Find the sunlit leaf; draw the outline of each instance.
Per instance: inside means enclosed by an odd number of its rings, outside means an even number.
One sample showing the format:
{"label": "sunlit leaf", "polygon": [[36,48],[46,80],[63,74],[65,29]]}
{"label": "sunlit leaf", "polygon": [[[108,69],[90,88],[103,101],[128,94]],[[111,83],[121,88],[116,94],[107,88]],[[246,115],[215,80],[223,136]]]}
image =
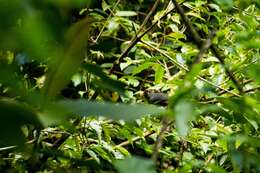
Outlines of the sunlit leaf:
{"label": "sunlit leaf", "polygon": [[156,63],[151,62],[147,62],[145,63],[144,63],[135,68],[134,69],[132,73],[132,75],[135,75],[143,71],[144,70],[145,70],[154,65]]}
{"label": "sunlit leaf", "polygon": [[158,64],[154,66],[155,74],[155,83],[158,84],[161,82],[164,76],[164,74],[165,72],[163,67],[159,64]]}
{"label": "sunlit leaf", "polygon": [[132,11],[117,11],[115,15],[118,16],[135,16],[138,14],[136,12]]}

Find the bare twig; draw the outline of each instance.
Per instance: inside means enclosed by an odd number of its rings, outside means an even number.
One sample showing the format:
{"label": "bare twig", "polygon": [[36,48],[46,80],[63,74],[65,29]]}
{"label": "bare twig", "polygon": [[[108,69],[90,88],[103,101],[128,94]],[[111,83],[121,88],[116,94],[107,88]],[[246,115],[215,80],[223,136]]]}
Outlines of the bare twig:
{"label": "bare twig", "polygon": [[[244,85],[245,85],[250,83],[254,81],[250,79],[248,80],[246,80],[246,81],[241,84]],[[224,91],[222,91],[218,93],[219,96],[225,94],[227,92]],[[246,91],[243,92],[246,93]],[[221,83],[221,85],[222,85],[222,84]]]}
{"label": "bare twig", "polygon": [[[111,69],[109,70],[109,74],[113,74],[116,69],[116,66],[122,61],[124,57],[126,57],[131,50],[141,39],[143,37],[159,23],[160,21],[161,20],[174,11],[174,7],[167,12],[159,19],[155,22],[142,33],[135,36],[130,42],[128,46],[121,54],[117,60],[113,62]],[[91,98],[91,100],[95,100],[98,95],[98,93],[96,90],[95,92]],[[143,30],[144,24],[140,25],[142,26],[137,33],[139,33]],[[157,6],[156,3],[153,7],[153,8]],[[150,18],[149,14],[148,16],[147,19],[148,21],[148,17]],[[146,20],[143,22],[146,23]]]}
{"label": "bare twig", "polygon": [[243,89],[242,87],[237,80],[234,75],[228,68],[225,64],[224,60],[225,58],[220,52],[214,44],[213,46],[212,44],[211,49],[214,54],[218,59],[224,68],[225,71],[227,75],[231,80],[240,93],[241,94],[243,94]]}
{"label": "bare twig", "polygon": [[[214,104],[218,103],[218,99],[217,101],[216,98],[210,98],[200,103],[207,104]],[[258,86],[253,88],[245,90],[244,89],[244,94],[257,91],[258,90],[260,90],[260,86]],[[233,96],[230,97],[237,97],[233,95]]]}
{"label": "bare twig", "polygon": [[258,86],[244,91],[245,93],[249,93],[257,90],[260,90],[260,86]]}

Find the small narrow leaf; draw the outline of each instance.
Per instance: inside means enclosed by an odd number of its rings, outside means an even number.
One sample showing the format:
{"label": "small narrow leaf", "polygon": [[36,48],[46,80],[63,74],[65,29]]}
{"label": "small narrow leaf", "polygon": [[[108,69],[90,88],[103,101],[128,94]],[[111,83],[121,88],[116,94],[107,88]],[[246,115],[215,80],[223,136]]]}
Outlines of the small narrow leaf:
{"label": "small narrow leaf", "polygon": [[124,17],[131,16],[135,16],[138,14],[136,12],[132,11],[117,11],[115,15],[118,16],[126,16]]}
{"label": "small narrow leaf", "polygon": [[151,62],[147,62],[145,63],[144,63],[134,69],[132,75],[135,75],[143,71],[144,70],[145,70],[154,65],[156,63]]}

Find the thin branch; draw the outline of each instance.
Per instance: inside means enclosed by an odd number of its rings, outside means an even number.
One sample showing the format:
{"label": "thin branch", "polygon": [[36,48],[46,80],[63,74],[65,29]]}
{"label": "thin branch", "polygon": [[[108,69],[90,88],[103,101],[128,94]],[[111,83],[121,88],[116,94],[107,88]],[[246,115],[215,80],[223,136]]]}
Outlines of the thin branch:
{"label": "thin branch", "polygon": [[153,13],[157,7],[160,1],[161,0],[156,0],[156,1],[153,6],[151,10],[150,10],[148,14],[145,18],[143,22],[140,27],[139,32],[138,30],[137,35],[141,32],[147,23]]}
{"label": "thin branch", "polygon": [[[160,21],[161,20],[174,11],[175,8],[174,7],[167,12],[155,22],[143,32],[143,33],[136,36],[131,40],[127,48],[122,52],[120,56],[117,60],[113,62],[111,69],[109,70],[109,74],[113,74],[115,72],[116,68],[117,65],[121,63],[124,57],[126,57],[131,50],[141,39],[143,37],[157,25]],[[95,100],[98,95],[98,93],[96,90],[95,92],[91,98],[91,100]],[[140,33],[143,28],[140,28],[138,32],[136,33]],[[145,26],[142,23],[143,27]],[[150,17],[149,14],[148,16]]]}
{"label": "thin branch", "polygon": [[180,141],[181,142],[179,154],[179,165],[178,168],[179,166],[178,171],[180,173],[182,172],[182,168],[183,164],[182,166],[183,158],[183,156],[187,143],[182,137]]}
{"label": "thin branch", "polygon": [[[124,57],[126,57],[131,50],[141,39],[144,36],[150,31],[163,19],[175,10],[175,7],[174,7],[167,12],[155,22],[143,32],[143,33],[136,36],[131,40],[127,48],[122,52],[120,56],[117,60],[113,62],[111,69],[109,70],[109,74],[113,74],[115,72],[117,65],[121,63],[122,62]],[[96,90],[95,92],[91,98],[91,100],[95,100],[98,95],[98,93]],[[142,26],[137,33],[140,33],[143,28],[142,29]],[[143,27],[144,27],[143,23],[141,26],[143,25]],[[149,14],[148,16],[150,17]]]}
{"label": "thin branch", "polygon": [[[193,39],[199,48],[202,46],[202,40],[200,36],[193,26],[191,22],[186,15],[183,9],[180,5],[176,0],[172,0],[174,4],[175,5],[178,12],[181,16],[188,28]],[[227,75],[231,80],[240,93],[243,93],[243,90],[241,85],[239,84],[234,75],[227,67],[225,64],[224,60],[225,58],[224,56],[218,49],[215,45],[211,45],[211,48],[212,52],[220,62],[222,65]]]}
{"label": "thin branch", "polygon": [[201,45],[202,41],[201,37],[200,36],[192,25],[192,24],[189,19],[185,14],[184,10],[183,9],[176,0],[172,0],[176,8],[176,9],[181,16],[188,28],[192,36],[192,37],[196,43],[197,45]]}
{"label": "thin branch", "polygon": [[[163,117],[162,123],[162,127],[158,136],[157,137],[155,144],[155,146],[153,152],[152,158],[155,162],[157,160],[158,154],[160,149],[162,145],[162,139],[165,132],[170,123],[167,117]],[[212,32],[207,40],[204,41],[200,49],[200,50],[195,59],[191,65],[190,67],[191,69],[193,65],[200,62],[201,59],[206,51],[210,48],[211,44],[211,40],[215,34],[215,32]],[[185,146],[186,142],[183,140],[181,140],[181,145],[179,157],[179,163],[182,164],[183,152],[184,154]],[[180,165],[179,168],[179,172],[181,172],[181,166],[183,165]],[[185,66],[185,71],[189,72],[189,68],[188,70]],[[156,50],[161,50],[157,48],[156,48]],[[164,55],[166,55],[165,52]],[[173,61],[176,62],[178,61]],[[182,64],[181,67],[183,66]],[[179,63],[178,64],[179,66]],[[187,73],[186,74],[187,76]]]}
{"label": "thin branch", "polygon": [[[149,27],[141,34],[137,35],[133,40],[132,39],[128,46],[122,53],[119,58],[115,61],[114,62],[109,72],[109,74],[113,74],[116,69],[116,66],[122,61],[124,57],[126,57],[132,48],[140,41],[142,40],[140,39],[144,36],[156,26],[159,22],[161,20],[171,13],[176,9],[174,8],[173,8],[167,12],[160,18]],[[142,29],[141,27],[140,30]],[[139,34],[139,31],[138,32]]]}
{"label": "thin branch", "polygon": [[[217,101],[216,98],[210,98],[200,103],[207,104],[214,104],[218,103],[218,99]],[[245,90],[244,89],[244,94],[257,91],[258,90],[260,90],[260,86],[258,86],[253,88]],[[236,96],[232,96],[230,97],[234,97]]]}
{"label": "thin branch", "polygon": [[164,116],[161,123],[162,123],[162,126],[155,142],[155,144],[152,156],[151,158],[156,162],[156,159],[157,161],[159,151],[162,145],[163,138],[164,134],[168,127],[172,122],[170,121],[169,120],[167,116]]}
{"label": "thin branch", "polygon": [[97,37],[95,37],[97,38],[92,41],[95,43],[97,43],[98,40],[102,34],[106,26],[108,21],[111,17],[117,6],[120,2],[122,0],[118,0],[114,6],[112,10],[110,10],[110,13],[106,20],[106,21],[99,33]]}
{"label": "thin branch", "polygon": [[[248,80],[246,80],[246,81],[242,83],[242,85],[246,85],[254,81],[250,79]],[[222,91],[218,93],[218,96],[222,95],[226,93],[225,91]],[[246,91],[243,92],[246,93]],[[221,83],[221,85],[222,85],[222,84]]]}
{"label": "thin branch", "polygon": [[[14,145],[13,146],[9,146],[0,148],[0,152],[3,151],[14,149],[18,147],[19,146]],[[35,139],[28,141],[24,144],[31,144],[35,142]]]}
{"label": "thin branch", "polygon": [[258,86],[253,88],[243,91],[245,92],[243,93],[248,93],[253,92],[259,90],[260,90],[260,86]]}
{"label": "thin branch", "polygon": [[122,147],[128,145],[132,142],[134,142],[138,140],[144,138],[142,137],[147,137],[151,135],[155,134],[155,132],[151,132],[147,131],[149,132],[145,132],[143,136],[139,136],[135,137],[130,141],[128,140],[121,143],[115,146]]}
{"label": "thin branch", "polygon": [[[232,73],[235,75],[240,72],[248,68],[249,66],[250,68],[250,65],[254,64],[260,61],[260,59],[255,59],[254,61],[250,62],[250,64],[243,65],[242,67],[238,67],[240,68]],[[245,86],[247,84],[252,82],[254,80],[251,79],[247,80],[248,81],[242,83],[241,85]],[[228,78],[219,85],[222,85],[228,82],[229,81],[229,77],[226,77]],[[225,93],[226,92],[218,94],[219,95],[221,95]]]}
{"label": "thin branch", "polygon": [[231,80],[240,93],[241,94],[243,94],[243,89],[242,87],[237,80],[234,75],[228,68],[225,64],[224,59],[226,58],[222,55],[224,54],[221,54],[217,47],[214,44],[213,46],[212,44],[211,49],[213,53],[220,62],[224,68],[225,71],[227,75]]}
{"label": "thin branch", "polygon": [[217,31],[212,31],[209,36],[203,43],[198,54],[197,55],[190,67],[190,69],[193,67],[191,66],[200,62],[203,56],[207,51],[210,47],[212,43],[212,40],[216,32]]}
{"label": "thin branch", "polygon": [[[141,42],[146,45],[147,45],[147,46],[152,48],[157,51],[161,54],[168,58],[169,59],[180,69],[182,69],[188,72],[189,70],[188,68],[178,62],[165,52],[154,46],[144,41]],[[240,97],[240,95],[231,91],[228,90],[217,85],[215,85],[215,84],[200,76],[197,76],[198,79],[215,87],[216,88],[220,89],[218,90],[224,91],[238,97]]]}
{"label": "thin branch", "polygon": [[[213,158],[213,154],[212,154],[208,156],[207,161],[206,159],[204,164],[205,166],[208,165]],[[197,173],[202,173],[203,171],[203,169],[199,169],[201,170]]]}

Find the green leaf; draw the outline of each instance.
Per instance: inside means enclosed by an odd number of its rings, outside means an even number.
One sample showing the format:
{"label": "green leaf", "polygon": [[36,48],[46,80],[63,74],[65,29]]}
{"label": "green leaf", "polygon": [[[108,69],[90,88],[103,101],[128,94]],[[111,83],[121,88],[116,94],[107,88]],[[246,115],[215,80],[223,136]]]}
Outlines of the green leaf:
{"label": "green leaf", "polygon": [[100,78],[101,82],[98,83],[100,87],[104,87],[102,88],[107,89],[114,91],[115,91],[122,95],[125,95],[125,89],[124,91],[125,84],[119,81],[112,79],[109,77],[108,77],[106,73],[104,73],[102,68],[96,65],[92,64],[84,64],[83,67],[86,70],[90,73]]}
{"label": "green leaf", "polygon": [[258,63],[256,64],[250,65],[250,67],[247,71],[247,72],[250,76],[251,77],[259,84],[260,82],[260,74],[259,76],[260,70],[260,63]]}
{"label": "green leaf", "polygon": [[176,123],[177,129],[180,135],[182,136],[186,136],[189,130],[188,121],[192,120],[193,117],[195,113],[194,110],[194,106],[191,102],[184,100],[180,100],[175,106],[174,110],[174,114],[176,119]]}
{"label": "green leaf", "polygon": [[204,19],[197,13],[191,11],[185,14],[188,16],[192,16],[197,18],[200,19],[200,20],[205,22],[205,19]]}
{"label": "green leaf", "polygon": [[64,48],[56,52],[50,63],[50,69],[48,74],[46,80],[44,88],[45,95],[51,98],[55,96],[66,85],[70,80],[72,76],[78,69],[81,63],[84,58],[84,52],[86,47],[89,34],[89,24],[91,23],[90,19],[87,18],[71,26],[67,32],[66,36],[67,44]]}
{"label": "green leaf", "polygon": [[107,162],[112,162],[111,157],[112,155],[107,151],[100,145],[93,145],[89,148],[92,150],[105,160],[109,161]]}
{"label": "green leaf", "polygon": [[106,103],[90,102],[83,100],[71,101],[73,100],[68,100],[66,101],[62,101],[58,102],[58,105],[64,107],[65,110],[69,113],[74,115],[87,116],[103,116],[108,117],[114,119],[121,119],[126,120],[128,121],[137,119],[143,117],[141,116],[149,115],[160,114],[164,112],[166,110],[163,108],[152,105],[132,104],[120,104]]}
{"label": "green leaf", "polygon": [[219,166],[212,164],[210,164],[209,167],[210,168],[212,169],[212,172],[217,173],[226,173],[225,169],[224,169]]}
{"label": "green leaf", "polygon": [[186,35],[180,32],[174,32],[169,34],[166,36],[170,39],[186,39]]}
{"label": "green leaf", "polygon": [[24,144],[25,140],[25,136],[21,130],[22,126],[30,124],[37,126],[35,127],[41,128],[42,126],[40,122],[37,117],[36,113],[34,113],[31,109],[24,105],[15,102],[10,100],[0,100],[0,146],[7,145],[20,145]]}
{"label": "green leaf", "polygon": [[155,74],[155,83],[157,84],[161,83],[164,76],[165,71],[163,67],[159,64],[157,64],[154,66]]}
{"label": "green leaf", "polygon": [[136,12],[132,11],[117,11],[115,15],[118,16],[124,17],[122,16],[126,17],[131,16],[135,16],[138,14]]}
{"label": "green leaf", "polygon": [[216,3],[220,5],[220,7],[224,10],[228,10],[233,9],[231,8],[235,5],[234,4],[233,0],[215,0]]}
{"label": "green leaf", "polygon": [[146,159],[138,157],[134,157],[130,158],[127,158],[123,160],[119,160],[115,162],[115,166],[119,173],[134,173],[132,172],[139,173],[156,173],[154,165],[154,162],[151,160]]}
{"label": "green leaf", "polygon": [[133,69],[132,75],[135,75],[143,71],[144,70],[145,70],[154,65],[156,63],[151,62],[147,62],[145,63],[144,63]]}

